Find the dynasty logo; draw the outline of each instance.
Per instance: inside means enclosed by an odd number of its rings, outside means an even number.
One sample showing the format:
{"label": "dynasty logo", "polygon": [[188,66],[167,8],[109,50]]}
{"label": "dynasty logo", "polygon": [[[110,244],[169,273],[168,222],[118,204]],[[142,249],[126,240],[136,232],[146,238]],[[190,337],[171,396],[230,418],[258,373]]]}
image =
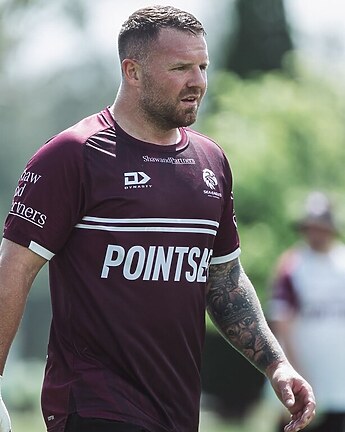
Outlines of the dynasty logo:
{"label": "dynasty logo", "polygon": [[146,188],[150,188],[153,186],[149,184],[147,184],[151,179],[146,173],[142,172],[126,172],[128,173],[124,173],[124,185],[125,185],[124,189],[131,189]]}

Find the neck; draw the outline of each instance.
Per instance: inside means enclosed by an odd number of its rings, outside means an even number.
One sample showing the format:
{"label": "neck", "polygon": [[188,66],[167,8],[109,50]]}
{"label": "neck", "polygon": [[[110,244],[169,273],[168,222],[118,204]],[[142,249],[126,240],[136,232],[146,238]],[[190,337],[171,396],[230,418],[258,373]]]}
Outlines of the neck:
{"label": "neck", "polygon": [[177,128],[166,130],[161,129],[145,118],[139,110],[134,100],[133,102],[127,97],[122,97],[120,90],[114,102],[110,109],[115,120],[125,132],[137,139],[159,145],[172,145],[177,143],[181,137],[179,129]]}

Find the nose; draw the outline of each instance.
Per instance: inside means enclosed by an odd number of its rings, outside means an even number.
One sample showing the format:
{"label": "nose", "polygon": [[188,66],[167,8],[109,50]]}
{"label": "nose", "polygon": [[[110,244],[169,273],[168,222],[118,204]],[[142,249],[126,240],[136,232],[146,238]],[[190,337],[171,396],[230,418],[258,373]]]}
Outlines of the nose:
{"label": "nose", "polygon": [[205,89],[207,85],[207,74],[205,69],[198,67],[200,66],[196,66],[191,69],[191,70],[189,78],[187,85],[189,87],[197,87],[203,89]]}

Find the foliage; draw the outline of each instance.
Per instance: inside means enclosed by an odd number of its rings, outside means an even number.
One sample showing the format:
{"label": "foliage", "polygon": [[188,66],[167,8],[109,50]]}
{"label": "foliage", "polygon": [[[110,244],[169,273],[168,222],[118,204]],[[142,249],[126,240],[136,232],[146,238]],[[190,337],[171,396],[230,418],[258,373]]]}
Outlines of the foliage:
{"label": "foliage", "polygon": [[236,4],[237,18],[238,22],[235,40],[233,42],[233,47],[227,49],[225,56],[225,68],[245,77],[249,76],[260,71],[270,71],[276,69],[282,69],[284,55],[293,48],[286,19],[283,0],[241,0],[237,0]]}
{"label": "foliage", "polygon": [[229,72],[219,72],[210,86],[208,112],[199,126],[202,131],[216,140],[224,149],[229,157],[234,175],[234,188],[237,217],[242,244],[242,261],[263,300],[267,281],[277,257],[296,237],[291,227],[292,220],[299,216],[305,196],[311,189],[318,189],[330,194],[339,207],[345,181],[345,172],[343,165],[345,158],[345,129],[344,118],[345,114],[344,91],[338,86],[332,85],[325,79],[317,77],[300,68],[297,78],[293,79],[278,73],[263,74],[255,79],[243,80]]}

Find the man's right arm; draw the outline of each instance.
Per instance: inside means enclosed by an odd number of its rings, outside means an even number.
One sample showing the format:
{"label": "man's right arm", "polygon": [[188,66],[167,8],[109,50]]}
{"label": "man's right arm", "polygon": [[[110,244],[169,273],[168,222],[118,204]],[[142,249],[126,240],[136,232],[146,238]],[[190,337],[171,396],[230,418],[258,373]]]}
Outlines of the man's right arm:
{"label": "man's right arm", "polygon": [[3,239],[0,248],[0,375],[2,375],[9,350],[14,338],[23,315],[27,297],[33,281],[39,271],[45,263],[45,259],[30,250],[7,239]]}
{"label": "man's right arm", "polygon": [[9,240],[3,239],[0,246],[0,432],[11,432],[11,421],[5,405],[1,396],[1,387],[2,375],[9,350],[13,341],[23,314],[28,294],[33,281],[39,271],[46,261],[46,260],[28,249]]}

